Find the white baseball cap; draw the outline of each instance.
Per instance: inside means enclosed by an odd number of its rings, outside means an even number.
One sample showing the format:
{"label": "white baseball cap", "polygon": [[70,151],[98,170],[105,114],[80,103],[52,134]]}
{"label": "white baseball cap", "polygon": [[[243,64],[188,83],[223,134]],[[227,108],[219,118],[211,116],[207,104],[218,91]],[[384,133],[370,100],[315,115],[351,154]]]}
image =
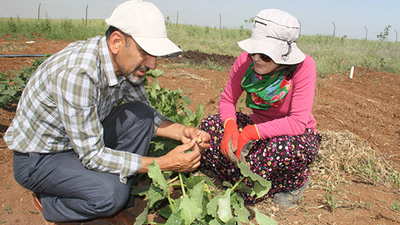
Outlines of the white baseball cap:
{"label": "white baseball cap", "polygon": [[295,17],[288,13],[277,9],[264,9],[255,18],[253,25],[251,38],[238,42],[239,47],[251,54],[264,54],[270,57],[275,63],[288,65],[300,63],[305,59],[305,55],[296,45],[300,30],[300,23]]}
{"label": "white baseball cap", "polygon": [[113,12],[111,16],[105,20],[108,25],[114,27],[131,36],[144,51],[153,56],[162,56],[183,51],[171,41],[167,37],[167,33],[164,18],[160,10],[152,3],[139,0],[129,0],[119,5]]}

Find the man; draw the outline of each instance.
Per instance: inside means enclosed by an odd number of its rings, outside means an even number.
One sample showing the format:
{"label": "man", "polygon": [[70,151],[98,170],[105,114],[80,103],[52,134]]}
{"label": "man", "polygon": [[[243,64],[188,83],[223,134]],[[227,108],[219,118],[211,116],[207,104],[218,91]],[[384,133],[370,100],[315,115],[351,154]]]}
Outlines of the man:
{"label": "man", "polygon": [[[48,221],[59,222],[88,220],[100,217],[108,217],[118,215],[133,204],[133,198],[130,194],[131,188],[136,182],[137,174],[147,173],[147,166],[155,160],[163,171],[188,172],[196,169],[200,164],[200,149],[209,148],[210,135],[197,129],[172,122],[148,105],[148,98],[141,81],[148,69],[156,69],[156,57],[182,51],[167,38],[163,14],[151,3],[140,0],[131,0],[119,5],[106,21],[109,27],[105,37],[98,37],[73,43],[44,62],[31,77],[21,97],[15,117],[4,137],[9,149],[14,151],[14,176],[18,183],[36,194],[38,203],[42,206],[44,218]],[[164,156],[157,158],[146,157],[150,142],[154,135],[182,141],[183,144],[177,147]],[[199,138],[203,139],[201,143],[195,142]],[[194,150],[190,153],[184,153],[190,149]]]}

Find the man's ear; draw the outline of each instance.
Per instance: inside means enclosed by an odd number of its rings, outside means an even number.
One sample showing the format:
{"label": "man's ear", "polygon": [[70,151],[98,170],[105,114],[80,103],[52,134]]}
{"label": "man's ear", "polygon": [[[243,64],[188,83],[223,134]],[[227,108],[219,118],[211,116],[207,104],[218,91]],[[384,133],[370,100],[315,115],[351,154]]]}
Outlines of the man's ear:
{"label": "man's ear", "polygon": [[116,54],[122,50],[124,48],[125,44],[125,40],[124,36],[121,32],[117,31],[115,31],[110,35],[109,42],[109,46],[111,53]]}

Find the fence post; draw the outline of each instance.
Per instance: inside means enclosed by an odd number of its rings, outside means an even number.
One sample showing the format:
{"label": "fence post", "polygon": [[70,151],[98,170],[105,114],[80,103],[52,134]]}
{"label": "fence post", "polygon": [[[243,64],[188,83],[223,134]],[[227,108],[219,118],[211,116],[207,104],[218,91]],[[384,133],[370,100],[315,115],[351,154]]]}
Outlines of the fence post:
{"label": "fence post", "polygon": [[179,11],[177,11],[177,16],[176,25],[178,28],[178,23]]}
{"label": "fence post", "polygon": [[396,34],[396,41],[394,42],[398,42],[397,41],[398,34],[396,30],[394,30]]}
{"label": "fence post", "polygon": [[366,31],[366,38],[365,39],[367,40],[368,31],[366,27],[364,25],[364,27]]}
{"label": "fence post", "polygon": [[88,14],[88,6],[87,4],[86,11],[86,24],[87,26]]}
{"label": "fence post", "polygon": [[298,21],[300,26],[299,29],[299,37],[301,34],[301,23],[302,22]]}
{"label": "fence post", "polygon": [[220,28],[221,30],[222,19],[221,14],[219,14],[220,20]]}
{"label": "fence post", "polygon": [[39,4],[38,9],[38,22],[40,19],[40,10],[41,4]]}
{"label": "fence post", "polygon": [[333,37],[335,37],[335,31],[336,27],[334,23],[332,21],[332,23],[334,27],[333,33]]}

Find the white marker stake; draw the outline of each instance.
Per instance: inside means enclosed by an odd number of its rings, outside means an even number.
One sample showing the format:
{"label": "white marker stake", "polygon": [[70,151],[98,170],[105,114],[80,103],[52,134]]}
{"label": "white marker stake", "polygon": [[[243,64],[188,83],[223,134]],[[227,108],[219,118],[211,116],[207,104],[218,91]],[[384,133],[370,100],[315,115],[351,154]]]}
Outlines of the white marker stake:
{"label": "white marker stake", "polygon": [[354,70],[354,66],[351,67],[350,75],[350,79],[354,78],[353,77]]}

